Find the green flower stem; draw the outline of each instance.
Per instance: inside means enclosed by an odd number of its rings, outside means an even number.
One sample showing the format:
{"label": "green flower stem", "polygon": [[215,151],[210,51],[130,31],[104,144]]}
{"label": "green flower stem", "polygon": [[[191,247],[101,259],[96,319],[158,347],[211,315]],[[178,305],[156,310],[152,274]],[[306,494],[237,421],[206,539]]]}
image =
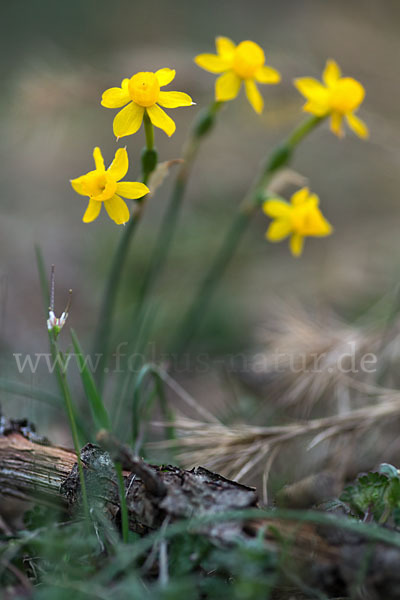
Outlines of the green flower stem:
{"label": "green flower stem", "polygon": [[141,155],[142,163],[143,183],[147,184],[150,176],[157,166],[158,158],[157,152],[154,147],[154,128],[147,113],[145,113],[143,118],[146,140],[146,145],[142,152],[142,157]]}
{"label": "green flower stem", "polygon": [[154,147],[154,129],[149,117],[148,118],[147,112],[145,112],[144,117],[144,125],[146,141],[146,146],[148,150],[152,150]]}
{"label": "green flower stem", "polygon": [[129,536],[129,519],[127,506],[126,499],[126,492],[123,474],[121,463],[115,462],[114,464],[117,476],[118,487],[119,491],[121,514],[121,525],[123,542],[127,544]]}
{"label": "green flower stem", "polygon": [[105,289],[103,294],[99,318],[93,345],[93,354],[100,353],[98,364],[94,377],[101,395],[104,381],[104,372],[108,358],[110,340],[111,328],[119,285],[126,258],[133,235],[141,217],[141,209],[142,205],[138,205],[139,210],[130,220],[124,229],[113,258]]}
{"label": "green flower stem", "polygon": [[83,508],[86,518],[90,518],[89,506],[88,501],[86,485],[84,474],[83,465],[80,455],[80,446],[77,426],[75,418],[72,399],[66,375],[66,364],[63,355],[59,349],[53,331],[49,332],[52,356],[56,366],[56,374],[60,389],[63,396],[70,427],[74,448],[76,454],[79,476],[81,487]]}
{"label": "green flower stem", "polygon": [[246,195],[238,210],[218,252],[195,295],[173,340],[172,351],[179,354],[187,347],[197,330],[215,290],[230,262],[251,219],[265,199],[266,189],[276,171],[288,164],[296,147],[324,118],[313,116],[301,123],[289,136],[286,141],[276,147],[267,160],[261,174],[255,184]]}
{"label": "green flower stem", "polygon": [[174,236],[188,181],[194,161],[196,157],[203,138],[211,131],[215,123],[216,116],[223,104],[222,102],[214,102],[201,112],[195,122],[190,136],[183,151],[183,161],[176,178],[167,210],[164,216],[143,282],[139,290],[132,327],[136,328],[137,321],[141,319],[142,311],[149,293],[155,281],[162,271],[167,261],[169,250]]}
{"label": "green flower stem", "polygon": [[[114,255],[102,300],[99,318],[93,345],[93,354],[100,353],[98,365],[95,375],[95,380],[101,395],[103,389],[105,370],[109,354],[109,350],[112,324],[119,286],[129,249],[136,228],[142,217],[146,202],[145,198],[137,201],[135,213],[125,227]],[[146,112],[144,118],[144,124],[146,144],[142,152],[142,181],[147,185],[150,175],[157,165],[157,153],[154,147],[154,128]]]}

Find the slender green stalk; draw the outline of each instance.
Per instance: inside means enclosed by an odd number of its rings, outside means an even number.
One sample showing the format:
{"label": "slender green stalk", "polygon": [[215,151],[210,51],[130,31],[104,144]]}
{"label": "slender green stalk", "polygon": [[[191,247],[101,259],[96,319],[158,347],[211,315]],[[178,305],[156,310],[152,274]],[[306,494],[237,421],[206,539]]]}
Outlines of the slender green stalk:
{"label": "slender green stalk", "polygon": [[93,354],[100,353],[97,370],[95,374],[95,378],[100,394],[103,386],[105,370],[108,356],[111,328],[119,285],[126,258],[134,232],[140,220],[141,214],[140,209],[130,220],[125,227],[112,260],[112,262],[102,299],[99,318],[93,345]]}
{"label": "slender green stalk", "polygon": [[288,164],[297,145],[324,119],[312,116],[301,123],[289,136],[286,141],[276,147],[267,160],[257,181],[246,195],[236,214],[217,254],[194,297],[172,342],[172,351],[179,354],[185,349],[198,329],[207,307],[217,286],[232,258],[251,219],[265,199],[268,184],[276,171]]}
{"label": "slender green stalk", "polygon": [[115,466],[117,477],[119,493],[120,500],[121,518],[121,522],[122,536],[124,543],[128,544],[129,534],[129,519],[127,506],[126,499],[126,493],[124,480],[121,463],[115,462],[114,466]]}
{"label": "slender green stalk", "polygon": [[[125,227],[114,255],[103,295],[98,323],[95,334],[93,346],[93,354],[100,353],[95,379],[100,395],[103,388],[105,371],[109,353],[111,331],[117,296],[122,275],[131,242],[136,228],[142,217],[146,200],[142,199],[136,203],[136,212]],[[146,113],[144,119],[144,124],[146,140],[146,145],[142,152],[142,181],[146,184],[152,171],[157,167],[157,153],[154,147],[154,128]]]}
{"label": "slender green stalk", "polygon": [[146,146],[148,150],[153,150],[154,148],[154,129],[152,124],[147,114],[148,113],[145,113],[144,118],[144,123],[146,142]]}
{"label": "slender green stalk", "polygon": [[[131,339],[136,339],[141,329],[147,308],[149,294],[155,281],[162,271],[166,263],[178,220],[192,166],[196,157],[203,138],[211,131],[215,123],[217,113],[224,104],[220,102],[214,102],[201,112],[195,122],[183,152],[183,161],[177,175],[167,210],[162,221],[156,241],[144,279],[138,292],[137,302],[135,303],[133,317],[131,321]],[[118,415],[126,399],[131,396],[131,381],[135,376],[128,376],[124,386],[124,392],[120,389],[117,397]],[[141,162],[144,163],[144,155]]]}
{"label": "slender green stalk", "polygon": [[167,210],[162,221],[146,273],[140,288],[137,299],[132,327],[135,331],[137,323],[141,318],[143,306],[155,281],[162,271],[167,261],[168,255],[176,228],[188,181],[194,161],[198,153],[202,139],[213,129],[216,115],[222,106],[223,102],[214,102],[202,112],[196,120],[183,152],[183,161],[176,178]]}
{"label": "slender green stalk", "polygon": [[[78,470],[80,479],[82,494],[82,500],[85,516],[90,517],[85,478],[84,479],[83,465],[80,456],[80,441],[78,431],[77,421],[75,417],[75,411],[66,375],[67,364],[57,344],[56,335],[52,329],[48,331],[51,354],[55,369],[56,378],[63,398],[69,421],[72,438],[75,451],[77,458]],[[35,246],[35,252],[45,312],[47,317],[50,301],[50,296],[48,284],[46,276],[44,262],[40,246]]]}
{"label": "slender green stalk", "polygon": [[52,354],[55,361],[57,378],[64,400],[72,437],[74,448],[77,458],[77,462],[80,481],[81,486],[83,507],[85,516],[89,519],[90,515],[89,508],[86,485],[83,468],[83,464],[80,455],[80,446],[77,425],[75,419],[73,404],[69,387],[66,376],[66,363],[63,355],[59,349],[53,332],[49,332],[51,344]]}

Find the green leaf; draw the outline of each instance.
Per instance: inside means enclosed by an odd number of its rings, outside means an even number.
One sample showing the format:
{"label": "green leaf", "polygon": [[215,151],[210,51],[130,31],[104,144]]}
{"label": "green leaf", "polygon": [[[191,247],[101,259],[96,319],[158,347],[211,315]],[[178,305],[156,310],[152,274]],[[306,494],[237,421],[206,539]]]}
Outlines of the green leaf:
{"label": "green leaf", "polygon": [[348,504],[353,512],[362,519],[368,513],[372,515],[375,521],[379,521],[388,505],[387,498],[387,494],[391,481],[386,475],[376,472],[372,472],[358,478],[357,482],[352,486],[346,487],[339,499]]}
{"label": "green leaf", "polygon": [[61,397],[46,390],[37,388],[27,384],[17,381],[9,380],[0,376],[0,390],[12,394],[46,403],[57,408],[63,408],[62,399]]}
{"label": "green leaf", "polygon": [[110,423],[108,415],[101,398],[98,392],[91,372],[88,367],[81,348],[79,341],[75,332],[71,328],[71,335],[75,353],[78,363],[79,371],[86,396],[89,402],[95,424],[97,428],[110,429]]}

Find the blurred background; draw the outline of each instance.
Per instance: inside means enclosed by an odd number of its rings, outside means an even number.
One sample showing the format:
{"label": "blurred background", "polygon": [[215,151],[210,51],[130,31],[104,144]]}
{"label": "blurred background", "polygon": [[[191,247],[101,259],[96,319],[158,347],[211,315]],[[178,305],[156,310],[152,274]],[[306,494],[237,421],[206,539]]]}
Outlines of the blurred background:
{"label": "blurred background", "polygon": [[[212,99],[215,77],[195,66],[192,58],[200,52],[214,52],[214,37],[222,34],[237,42],[251,38],[265,48],[266,62],[283,73],[280,86],[261,86],[266,108],[261,118],[250,107],[243,93],[221,111],[215,130],[204,143],[193,172],[168,267],[152,296],[158,311],[153,344],[161,349],[215,252],[232,217],[267,152],[300,121],[303,100],[291,83],[298,76],[320,77],[327,58],[335,58],[344,73],[362,81],[367,95],[358,115],[370,126],[370,141],[362,141],[349,132],[343,140],[336,139],[325,124],[301,145],[292,166],[321,198],[322,210],[336,231],[327,239],[308,239],[300,261],[291,256],[286,242],[271,245],[263,237],[269,221],[261,212],[256,216],[221,286],[193,349],[216,357],[239,352],[251,352],[260,342],[259,332],[271,319],[271,306],[300,304],[317,313],[328,306],[344,319],[354,319],[396,288],[400,266],[400,206],[398,194],[400,179],[400,111],[398,74],[400,7],[398,0],[299,0],[271,1],[204,0],[199,2],[153,0],[149,2],[91,0],[62,2],[16,0],[2,4],[0,47],[1,94],[0,111],[1,194],[0,199],[0,375],[11,379],[20,378],[12,353],[47,352],[48,343],[33,246],[40,243],[47,266],[56,264],[56,314],[62,313],[70,286],[74,292],[69,324],[78,331],[83,345],[89,349],[105,279],[121,230],[104,213],[91,225],[81,223],[87,201],[73,192],[69,180],[93,169],[92,150],[98,144],[109,165],[118,146],[111,131],[115,112],[99,106],[102,92],[138,71],[170,67],[178,72],[171,88],[189,93],[198,105],[172,111],[178,129],[171,139],[156,129],[156,143],[161,161],[180,157],[182,146],[196,113]],[[115,344],[126,325],[137,283],[143,275],[169,195],[173,175],[149,202],[144,219],[133,242],[119,300]],[[234,393],[223,369],[216,367],[206,373],[184,373],[180,378],[185,388],[211,408],[229,400]],[[43,429],[52,424],[54,441],[65,441],[58,413],[33,401],[1,392],[1,404],[8,415],[32,418]],[[138,134],[124,139],[131,160],[127,180],[139,178],[143,130]],[[55,388],[44,369],[34,374],[23,374],[24,383],[48,389]]]}

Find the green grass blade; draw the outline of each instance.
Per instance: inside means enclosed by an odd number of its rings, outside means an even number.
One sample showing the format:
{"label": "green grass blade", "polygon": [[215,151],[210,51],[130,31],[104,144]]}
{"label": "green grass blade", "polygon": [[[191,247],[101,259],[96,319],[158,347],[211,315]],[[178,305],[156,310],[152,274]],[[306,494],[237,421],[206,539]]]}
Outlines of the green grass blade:
{"label": "green grass blade", "polygon": [[[166,422],[169,423],[173,420],[173,415],[169,408],[167,400],[165,395],[164,384],[156,365],[149,363],[144,365],[138,374],[135,384],[133,394],[132,417],[132,442],[135,446],[138,441],[141,423],[148,419],[154,403],[154,399],[158,397],[162,414]],[[148,375],[153,379],[155,394],[151,396],[143,394],[143,386]],[[175,439],[174,428],[167,424],[166,429],[166,435],[167,439]],[[139,448],[135,448],[137,452]]]}
{"label": "green grass blade", "polygon": [[12,394],[46,403],[57,408],[62,408],[62,399],[60,396],[39,388],[35,388],[30,385],[0,377],[0,390]]}
{"label": "green grass blade", "polygon": [[75,353],[77,360],[80,374],[85,393],[90,405],[94,421],[97,428],[110,429],[110,422],[109,417],[96,386],[94,379],[87,365],[77,336],[74,330],[71,329],[71,336]]}
{"label": "green grass blade", "polygon": [[35,252],[40,284],[44,308],[44,313],[47,320],[50,302],[49,284],[42,252],[39,245],[35,245]]}

